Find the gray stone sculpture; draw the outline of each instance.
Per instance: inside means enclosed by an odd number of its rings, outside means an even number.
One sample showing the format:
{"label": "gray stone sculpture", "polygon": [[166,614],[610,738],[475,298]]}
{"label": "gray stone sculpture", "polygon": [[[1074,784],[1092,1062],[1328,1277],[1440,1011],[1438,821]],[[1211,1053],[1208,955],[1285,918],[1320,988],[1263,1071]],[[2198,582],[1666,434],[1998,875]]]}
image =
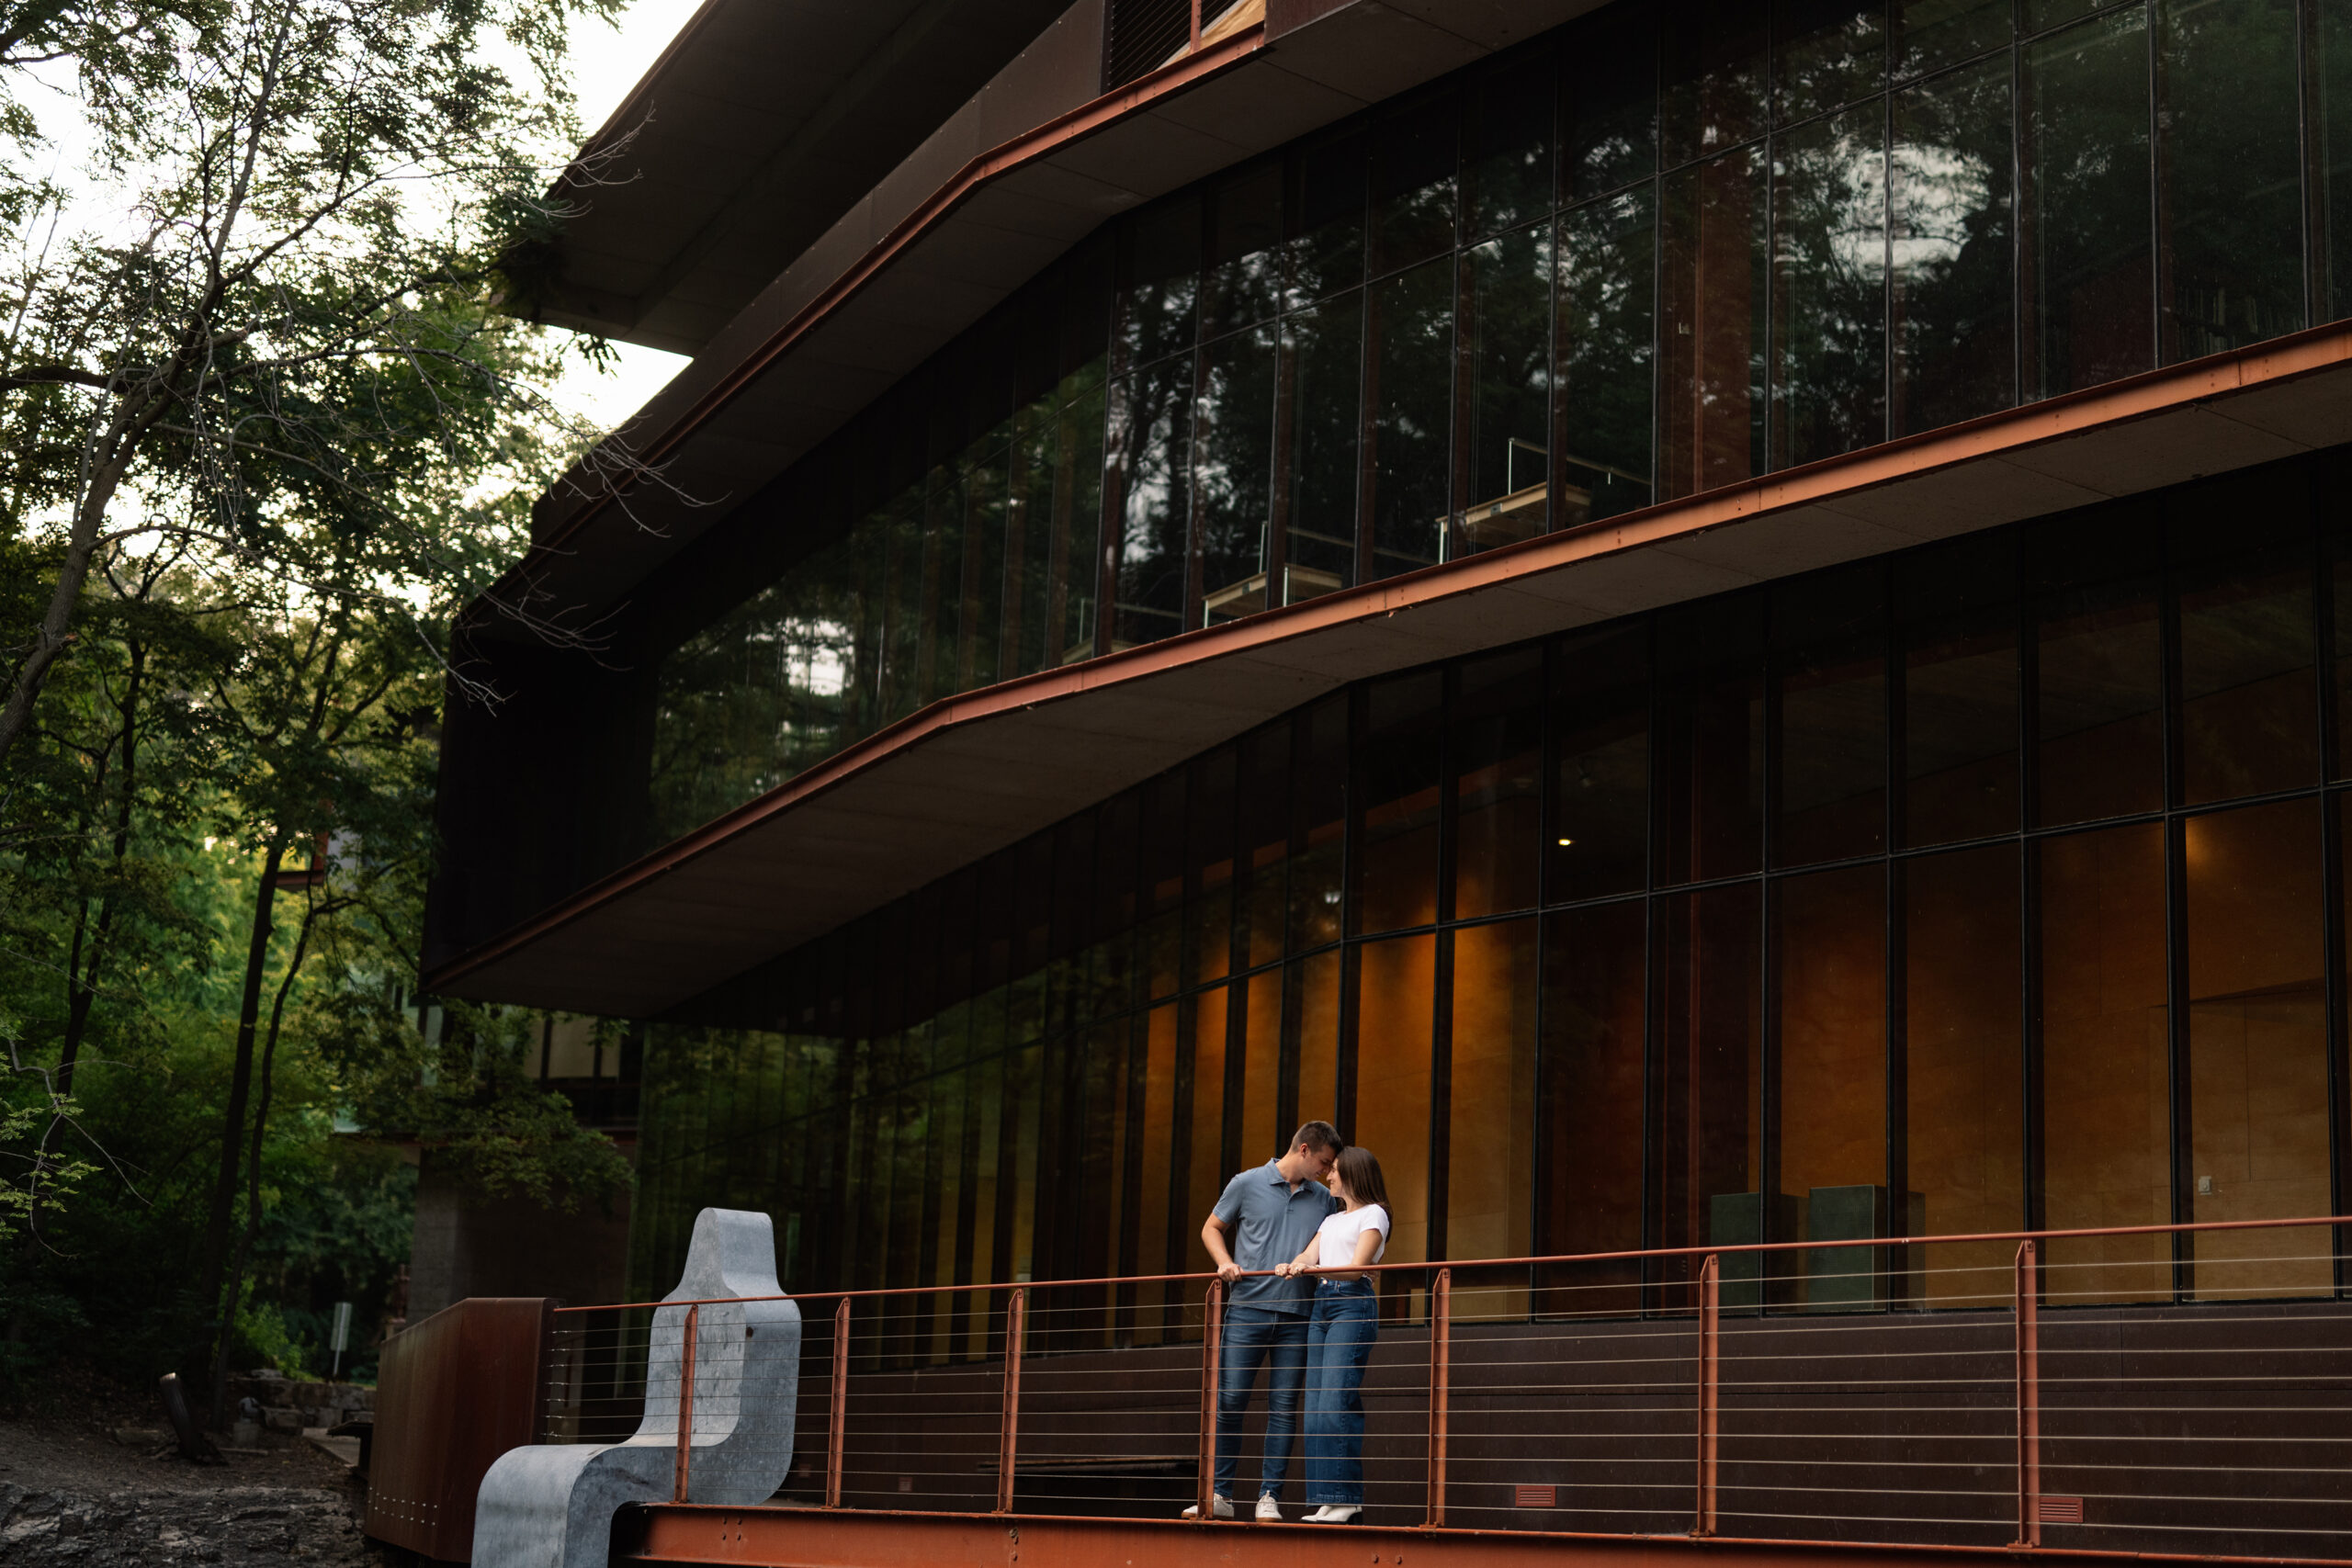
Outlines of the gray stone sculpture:
{"label": "gray stone sculpture", "polygon": [[[791,1461],[802,1329],[797,1305],[787,1299],[719,1301],[716,1298],[779,1297],[772,1223],[765,1213],[705,1208],[697,1216],[682,1279],[664,1302],[704,1302],[697,1314],[689,1464],[689,1502],[741,1506],[767,1501],[784,1481]],[[623,1505],[668,1500],[673,1495],[686,1306],[665,1305],[656,1310],[650,1338],[645,1414],[636,1435],[617,1445],[534,1445],[508,1450],[487,1472],[479,1492],[472,1559],[476,1568],[607,1568],[613,1516]]]}

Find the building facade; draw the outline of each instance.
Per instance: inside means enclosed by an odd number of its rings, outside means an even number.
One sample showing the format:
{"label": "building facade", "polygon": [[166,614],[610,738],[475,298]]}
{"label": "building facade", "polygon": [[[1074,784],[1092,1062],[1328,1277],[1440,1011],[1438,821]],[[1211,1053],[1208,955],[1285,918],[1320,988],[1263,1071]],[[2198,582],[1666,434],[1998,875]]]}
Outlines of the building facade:
{"label": "building facade", "polygon": [[[546,317],[698,351],[695,366],[541,509],[539,547],[470,629],[496,713],[452,701],[426,983],[443,992],[629,1019],[643,1076],[630,1288],[658,1294],[707,1203],[774,1213],[788,1285],[804,1290],[1154,1275],[1204,1267],[1197,1226],[1226,1177],[1321,1115],[1385,1160],[1403,1261],[2341,1214],[2352,1177],[2344,786],[2351,782],[2352,286],[2352,5],[2339,0],[1627,0],[1462,6],[1107,1],[974,20],[935,5],[890,62],[711,0],[642,88],[740,134],[725,158],[646,143],[647,182],[594,191],[530,301]],[[2090,1299],[2180,1302],[2337,1295],[2343,1248],[2319,1229],[2054,1242]],[[1755,1291],[1762,1307],[1926,1309],[1985,1300],[2013,1243],[1933,1247],[1874,1281],[1804,1269]],[[786,42],[842,67],[786,110],[731,107],[729,71]],[[1080,1337],[1111,1346],[1184,1333],[1178,1300],[1157,1285],[1102,1294]],[[903,1363],[984,1356],[986,1322],[950,1292],[888,1352]],[[1687,1267],[1633,1260],[1577,1275],[1633,1314],[1684,1302]]]}

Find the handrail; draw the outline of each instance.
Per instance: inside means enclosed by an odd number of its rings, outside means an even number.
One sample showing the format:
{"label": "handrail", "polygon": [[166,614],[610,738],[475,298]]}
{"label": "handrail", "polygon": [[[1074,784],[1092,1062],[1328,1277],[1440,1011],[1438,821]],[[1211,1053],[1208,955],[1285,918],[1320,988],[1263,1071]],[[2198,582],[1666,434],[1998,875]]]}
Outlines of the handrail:
{"label": "handrail", "polygon": [[[1861,1247],[1926,1247],[1993,1242],[2030,1242],[2100,1237],[2352,1226],[2351,1215],[2100,1227],[1713,1245],[1476,1259],[1433,1259],[1416,1262],[1387,1262],[1302,1271],[1308,1274],[1426,1271],[1438,1269],[1468,1269],[1578,1264],[1634,1259],[1721,1256]],[[1000,1291],[1179,1282],[1272,1276],[1273,1270],[1240,1270],[1230,1277],[1216,1271],[995,1282],[935,1283],[865,1290],[779,1292],[775,1295],[686,1299],[556,1307],[553,1312],[561,1314],[775,1300],[820,1301]]]}

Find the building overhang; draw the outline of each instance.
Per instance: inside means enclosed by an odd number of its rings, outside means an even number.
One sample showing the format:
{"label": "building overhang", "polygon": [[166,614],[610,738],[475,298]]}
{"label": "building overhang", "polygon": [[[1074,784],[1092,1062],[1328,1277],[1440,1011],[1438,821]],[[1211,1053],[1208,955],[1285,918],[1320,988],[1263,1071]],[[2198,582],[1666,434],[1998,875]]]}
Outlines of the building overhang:
{"label": "building overhang", "polygon": [[2341,323],[2046,401],[936,703],[424,976],[432,993],[620,1017],[650,1017],[1344,682],[2352,441],[2352,323]]}
{"label": "building overhang", "polygon": [[[491,596],[539,615],[584,623],[608,614],[653,572],[1112,216],[1303,136],[1593,9],[1601,0],[1519,0],[1510,5],[1440,0],[1266,0],[1263,17],[1107,95],[1100,94],[1099,7],[1076,6],[763,288],[676,378],[537,503],[530,552]],[[495,634],[494,617],[477,613],[477,625]]]}

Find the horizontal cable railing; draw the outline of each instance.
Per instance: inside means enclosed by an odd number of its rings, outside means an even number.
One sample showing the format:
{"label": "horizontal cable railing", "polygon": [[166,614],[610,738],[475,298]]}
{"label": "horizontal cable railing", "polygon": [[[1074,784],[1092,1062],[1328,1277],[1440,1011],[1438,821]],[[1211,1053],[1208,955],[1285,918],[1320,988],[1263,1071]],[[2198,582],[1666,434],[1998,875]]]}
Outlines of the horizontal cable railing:
{"label": "horizontal cable railing", "polygon": [[[1380,1525],[1954,1546],[2037,1546],[2352,1561],[2352,1303],[2342,1292],[2348,1219],[2324,1218],[1733,1246],[1370,1267],[1380,1331],[1361,1378],[1363,1520]],[[729,1370],[748,1365],[741,1298],[557,1310],[545,1440],[614,1442],[645,1430],[676,1445],[676,1499],[698,1501],[695,1465],[782,1478],[773,1506],[967,1513],[1213,1517],[1220,1375],[1259,1356],[1257,1323],[1234,1338],[1230,1283],[1208,1273],[1000,1284],[937,1285],[797,1295],[802,1342],[797,1387],[757,1391]],[[1317,1502],[1301,1483],[1334,1480],[1306,1438],[1329,1435],[1336,1400],[1308,1371],[1281,1506],[1291,1520]],[[1268,1377],[1255,1377],[1227,1494],[1249,1520],[1269,1437]],[[796,1400],[795,1421],[743,1419],[753,1397]],[[760,1431],[789,1432],[792,1450],[744,1456]]]}

